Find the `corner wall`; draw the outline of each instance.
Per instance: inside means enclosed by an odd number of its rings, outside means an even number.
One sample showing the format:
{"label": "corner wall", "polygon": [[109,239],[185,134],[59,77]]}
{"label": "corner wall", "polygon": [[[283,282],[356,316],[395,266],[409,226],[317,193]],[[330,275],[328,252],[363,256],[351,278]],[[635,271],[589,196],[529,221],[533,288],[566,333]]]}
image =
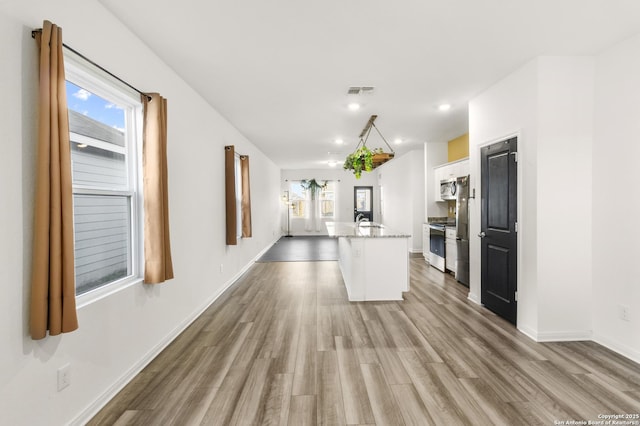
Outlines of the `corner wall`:
{"label": "corner wall", "polygon": [[[280,235],[280,225],[272,220],[280,214],[279,186],[280,170],[272,162],[209,105],[151,51],[95,0],[67,0],[62,2],[9,0],[0,4],[0,37],[3,42],[3,65],[0,69],[0,87],[4,96],[0,117],[0,133],[5,161],[0,170],[0,226],[2,230],[0,246],[0,281],[3,285],[3,295],[0,299],[0,424],[31,425],[83,423],[218,295],[265,249]],[[28,318],[33,187],[35,160],[37,69],[37,47],[31,36],[32,29],[41,27],[43,19],[49,19],[62,27],[65,42],[140,89],[159,92],[168,99],[168,154],[170,219],[175,279],[156,286],[134,285],[78,309],[80,330],[34,342],[28,335]],[[238,151],[251,156],[251,185],[253,205],[253,238],[241,240],[237,246],[225,246],[223,146],[234,144]],[[60,392],[56,391],[57,369],[68,363],[71,367],[71,385]]]}
{"label": "corner wall", "polygon": [[384,193],[384,201],[382,221],[384,225],[388,226],[394,230],[412,235],[409,244],[411,252],[422,253],[422,225],[425,220],[425,168],[423,147],[422,149],[413,150],[386,163],[377,169],[378,181]]}
{"label": "corner wall", "polygon": [[[638,181],[638,162],[640,158],[640,145],[638,141],[640,130],[640,34],[608,49],[596,57],[595,114],[595,141],[593,147],[593,243],[592,247],[593,269],[593,297],[592,304],[594,340],[640,362],[640,280],[637,267],[640,250],[640,228],[637,224],[640,217],[640,200],[637,189]],[[629,321],[622,320],[621,307],[629,307]]]}
{"label": "corner wall", "polygon": [[538,308],[539,316],[538,339],[545,341],[590,339],[592,334],[592,316],[588,308],[590,304],[592,291],[592,159],[594,108],[594,57],[545,57],[538,60],[538,67],[537,212],[538,234],[537,238],[538,280]]}
{"label": "corner wall", "polygon": [[[534,60],[490,88],[470,103],[470,149],[471,187],[476,189],[476,199],[470,203],[470,235],[477,235],[480,231],[480,147],[514,135],[518,137],[519,160],[518,165],[518,328],[537,340],[571,340],[589,338],[591,334],[590,298],[592,289],[591,268],[591,157],[593,110],[593,59],[584,57],[542,57]],[[474,237],[470,243],[471,273],[470,299],[480,301],[480,240]]]}
{"label": "corner wall", "polygon": [[538,332],[537,255],[537,172],[537,152],[535,148],[537,141],[537,60],[534,60],[505,78],[471,101],[469,105],[469,146],[471,190],[475,189],[476,199],[469,199],[470,233],[470,289],[469,298],[477,303],[481,303],[481,261],[480,240],[475,237],[480,231],[481,217],[481,192],[480,147],[501,140],[513,135],[518,135],[519,164],[518,168],[519,216],[519,236],[518,255],[519,259],[518,286],[519,297],[517,322],[519,329],[530,335],[534,335]]}

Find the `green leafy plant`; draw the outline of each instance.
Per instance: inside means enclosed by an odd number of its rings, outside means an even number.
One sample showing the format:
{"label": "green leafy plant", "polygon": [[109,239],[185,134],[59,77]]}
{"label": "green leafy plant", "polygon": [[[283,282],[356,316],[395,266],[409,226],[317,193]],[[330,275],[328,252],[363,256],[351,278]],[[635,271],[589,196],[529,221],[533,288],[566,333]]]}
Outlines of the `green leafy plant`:
{"label": "green leafy plant", "polygon": [[373,156],[376,154],[383,153],[382,149],[378,148],[371,150],[364,145],[357,149],[351,154],[346,157],[343,167],[346,170],[352,170],[357,180],[360,179],[363,170],[370,173],[373,169]]}
{"label": "green leafy plant", "polygon": [[304,189],[310,191],[311,199],[314,200],[316,196],[321,190],[326,188],[327,184],[327,181],[325,181],[321,184],[317,182],[315,178],[307,180],[307,179],[302,180],[300,184]]}

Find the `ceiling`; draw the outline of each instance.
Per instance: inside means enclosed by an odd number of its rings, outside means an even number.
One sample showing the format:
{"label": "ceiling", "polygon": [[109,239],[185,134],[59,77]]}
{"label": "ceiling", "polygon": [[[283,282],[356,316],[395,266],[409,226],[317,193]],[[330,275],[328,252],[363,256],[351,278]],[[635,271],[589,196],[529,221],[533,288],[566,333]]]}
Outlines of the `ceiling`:
{"label": "ceiling", "polygon": [[[371,114],[378,114],[376,125],[398,155],[425,142],[443,142],[468,132],[467,101],[533,58],[542,55],[591,55],[640,31],[640,3],[636,0],[447,0],[326,0],[313,2],[301,0],[212,0],[143,0],[125,1],[99,0],[245,136],[283,169],[326,168],[329,160],[341,161],[356,147],[358,136]],[[360,97],[363,107],[356,112],[347,109],[349,86],[374,86],[374,94]],[[385,144],[372,134],[367,146],[374,148]],[[438,104],[451,103],[449,112],[439,111]],[[336,137],[344,140],[342,147],[335,144]],[[397,137],[402,139],[400,146],[392,143]]]}

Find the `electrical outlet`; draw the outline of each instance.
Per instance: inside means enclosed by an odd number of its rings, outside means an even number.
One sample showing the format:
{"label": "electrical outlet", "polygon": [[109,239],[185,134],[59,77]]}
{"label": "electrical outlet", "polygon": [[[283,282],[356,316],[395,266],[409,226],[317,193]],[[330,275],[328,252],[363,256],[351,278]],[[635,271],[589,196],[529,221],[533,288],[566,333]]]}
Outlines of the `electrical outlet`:
{"label": "electrical outlet", "polygon": [[71,384],[71,377],[70,364],[66,364],[58,369],[57,374],[57,390],[60,391],[67,387]]}
{"label": "electrical outlet", "polygon": [[220,267],[220,273],[223,273],[224,269],[224,266],[221,262]]}
{"label": "electrical outlet", "polygon": [[620,316],[622,320],[626,321],[630,321],[629,314],[629,310],[628,306],[620,305]]}

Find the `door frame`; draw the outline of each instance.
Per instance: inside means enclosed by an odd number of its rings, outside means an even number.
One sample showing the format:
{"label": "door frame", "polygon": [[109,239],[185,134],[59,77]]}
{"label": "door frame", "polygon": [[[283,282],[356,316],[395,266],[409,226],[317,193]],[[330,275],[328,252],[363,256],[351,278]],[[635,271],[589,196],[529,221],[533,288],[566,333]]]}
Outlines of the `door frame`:
{"label": "door frame", "polygon": [[474,229],[470,234],[470,238],[474,237],[475,242],[474,249],[470,256],[477,256],[477,276],[473,288],[470,287],[468,298],[475,303],[482,305],[481,294],[481,249],[478,235],[481,225],[481,201],[480,199],[482,191],[481,180],[481,149],[490,145],[513,138],[517,138],[518,144],[518,161],[516,165],[517,175],[517,214],[518,230],[516,238],[517,252],[517,271],[516,275],[517,279],[518,303],[516,329],[520,329],[522,312],[527,310],[525,306],[526,296],[526,292],[520,292],[523,288],[523,273],[522,269],[523,259],[523,238],[526,233],[525,221],[523,221],[523,174],[526,157],[523,153],[524,142],[521,129],[478,144],[474,149],[476,156],[474,163],[476,173],[472,178],[472,184],[469,191],[475,191],[475,195],[477,202],[474,202],[474,220],[475,224]]}
{"label": "door frame", "polygon": [[355,220],[356,213],[357,193],[358,190],[361,189],[369,190],[371,198],[369,202],[370,206],[371,218],[368,219],[373,223],[375,214],[374,191],[374,185],[360,185],[353,187],[353,198],[354,220]]}

